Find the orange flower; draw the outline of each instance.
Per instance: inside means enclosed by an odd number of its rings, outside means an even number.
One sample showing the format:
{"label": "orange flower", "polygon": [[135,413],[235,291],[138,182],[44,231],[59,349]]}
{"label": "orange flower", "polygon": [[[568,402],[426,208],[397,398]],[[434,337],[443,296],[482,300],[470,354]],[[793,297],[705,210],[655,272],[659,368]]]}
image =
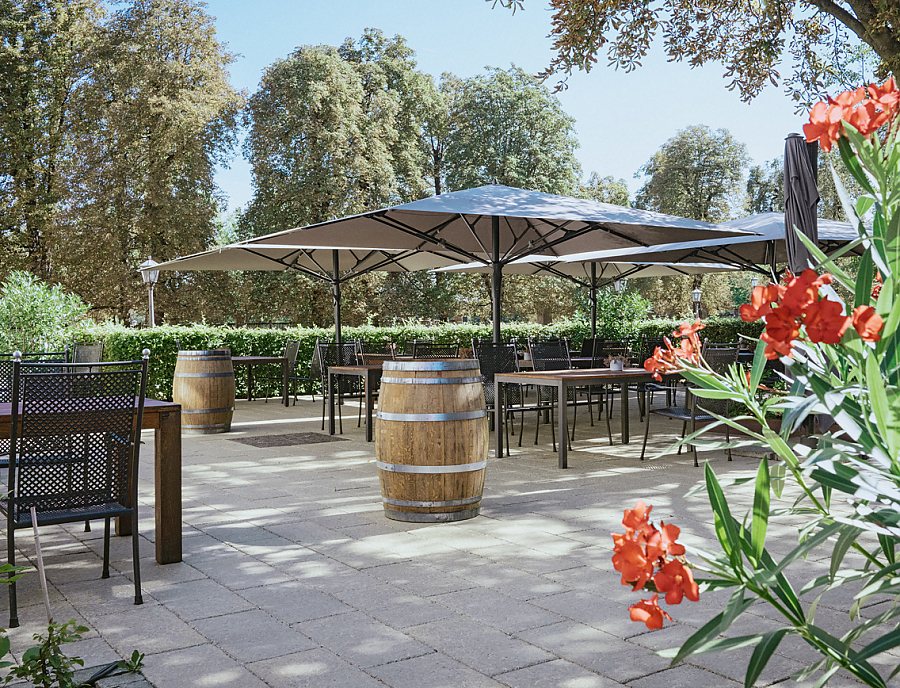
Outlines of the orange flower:
{"label": "orange flower", "polygon": [[779,290],[777,285],[771,284],[766,286],[758,286],[753,289],[751,296],[751,303],[741,305],[740,310],[741,318],[747,322],[753,322],[763,317],[772,310],[771,303],[777,301],[779,297]]}
{"label": "orange flower", "polygon": [[844,309],[840,303],[824,298],[822,300],[814,302],[808,306],[805,313],[804,322],[809,340],[814,343],[837,344],[850,324],[851,318],[844,315]]}
{"label": "orange flower", "polygon": [[653,530],[653,526],[649,522],[649,516],[653,507],[648,505],[641,500],[638,500],[634,509],[629,509],[625,510],[622,523],[626,528],[626,536],[633,537],[635,532],[641,532],[646,534]]}
{"label": "orange flower", "polygon": [[817,102],[810,112],[810,122],[802,126],[807,141],[810,142],[818,140],[823,150],[830,151],[833,142],[837,140],[841,133],[841,117],[843,110],[829,105],[824,102]]}
{"label": "orange flower", "polygon": [[883,328],[884,324],[883,319],[877,314],[872,306],[863,305],[854,309],[852,316],[852,324],[864,341],[872,342],[876,342],[880,340],[880,332]]}
{"label": "orange flower", "polygon": [[661,528],[656,532],[658,535],[658,546],[669,555],[674,556],[685,555],[685,550],[684,546],[675,542],[680,534],[680,529],[676,526],[672,524],[666,524],[661,521]]}
{"label": "orange flower", "polygon": [[782,356],[792,356],[793,341],[799,337],[800,331],[797,319],[788,309],[778,308],[773,310],[765,316],[766,328],[759,339],[767,343],[765,354],[767,359],[774,360]]}
{"label": "orange flower", "polygon": [[634,590],[642,589],[647,582],[652,578],[654,566],[652,561],[648,559],[644,548],[632,539],[625,537],[617,538],[614,533],[615,553],[612,558],[614,569],[622,574],[622,585],[632,585]]}
{"label": "orange flower", "polygon": [[787,308],[793,315],[798,316],[802,315],[808,306],[818,300],[820,287],[832,283],[833,277],[829,274],[819,276],[813,269],[807,269],[799,276],[790,279],[781,294],[780,307]]}
{"label": "orange flower", "polygon": [[642,600],[629,608],[631,620],[645,623],[648,629],[653,630],[662,628],[663,624],[663,617],[672,620],[668,613],[661,609],[658,604],[658,595],[654,594],[650,600]]}
{"label": "orange flower", "polygon": [[672,560],[665,564],[662,569],[654,578],[654,583],[659,591],[666,593],[665,600],[667,604],[680,604],[685,595],[691,601],[699,601],[699,587],[693,578],[691,568],[684,566],[679,560]]}
{"label": "orange flower", "polygon": [[853,126],[864,136],[868,136],[892,119],[896,114],[900,105],[900,93],[892,76],[881,87],[874,84],[867,87],[841,93],[834,99],[829,97],[827,103],[819,102],[810,110],[810,122],[803,127],[807,142],[817,140],[825,151],[830,151],[832,145],[842,134],[842,120]]}
{"label": "orange flower", "polygon": [[879,270],[876,273],[876,283],[873,287],[871,293],[871,298],[877,301],[883,286],[883,280]]}

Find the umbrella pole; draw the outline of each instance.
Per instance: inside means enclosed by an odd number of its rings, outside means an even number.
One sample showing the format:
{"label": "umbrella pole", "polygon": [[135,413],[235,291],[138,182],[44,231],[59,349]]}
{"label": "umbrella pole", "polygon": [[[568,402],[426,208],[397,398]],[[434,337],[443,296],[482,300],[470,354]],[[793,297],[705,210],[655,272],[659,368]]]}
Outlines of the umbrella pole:
{"label": "umbrella pole", "polygon": [[592,339],[596,337],[596,324],[597,290],[596,265],[595,262],[590,262],[590,289],[589,293],[591,314],[591,337]]}
{"label": "umbrella pole", "polygon": [[335,335],[336,343],[340,344],[342,339],[341,334],[341,295],[339,265],[339,257],[338,250],[332,250],[333,258],[333,277],[332,281],[335,325]]}
{"label": "umbrella pole", "polygon": [[501,304],[502,282],[502,266],[500,262],[500,242],[499,237],[500,222],[498,216],[492,216],[492,223],[492,310],[493,332],[493,341],[495,344],[500,343],[501,337],[500,329],[501,325]]}

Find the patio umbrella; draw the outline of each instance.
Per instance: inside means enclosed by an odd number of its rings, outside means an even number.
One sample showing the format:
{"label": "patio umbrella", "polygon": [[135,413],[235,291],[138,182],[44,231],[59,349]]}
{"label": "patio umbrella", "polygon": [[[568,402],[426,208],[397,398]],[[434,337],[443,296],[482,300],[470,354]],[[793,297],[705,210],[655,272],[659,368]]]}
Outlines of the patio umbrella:
{"label": "patio umbrella", "polygon": [[[622,279],[631,278],[702,274],[716,272],[735,271],[739,269],[729,265],[710,263],[688,263],[674,264],[662,263],[644,264],[636,263],[587,261],[567,262],[558,258],[536,255],[531,255],[504,266],[505,274],[536,275],[544,274],[560,277],[588,287],[591,306],[591,337],[596,336],[596,313],[597,289]],[[435,272],[449,272],[484,273],[491,271],[491,267],[477,262],[438,268]]]}
{"label": "patio umbrella", "polygon": [[820,199],[817,187],[814,169],[804,137],[797,133],[788,135],[785,141],[784,168],[784,197],[786,244],[789,268],[795,274],[799,274],[810,265],[811,256],[808,250],[797,235],[795,228],[814,242],[818,242],[816,205]]}
{"label": "patio umbrella", "polygon": [[641,251],[657,244],[711,237],[720,242],[729,237],[747,235],[743,230],[718,226],[703,222],[641,210],[493,184],[446,194],[305,227],[287,230],[245,242],[241,250],[257,250],[268,245],[279,246],[296,245],[340,248],[364,245],[383,250],[425,251],[448,260],[452,255],[457,261],[478,262],[491,267],[492,283],[494,340],[499,341],[501,317],[501,282],[503,269],[515,260],[534,254],[557,256],[564,252],[638,247]]}
{"label": "patio umbrella", "polygon": [[[718,225],[724,228],[742,229],[754,233],[719,241],[709,240],[680,242],[662,245],[647,249],[631,249],[588,252],[563,256],[562,261],[573,262],[594,260],[605,261],[634,261],[638,259],[656,263],[717,263],[731,265],[737,268],[767,275],[777,280],[780,274],[775,265],[787,262],[784,213],[769,212],[737,219]],[[819,247],[828,255],[859,238],[856,229],[849,223],[821,219],[817,221]],[[852,252],[859,256],[864,249],[857,248]]]}
{"label": "patio umbrella", "polygon": [[154,266],[154,270],[185,271],[205,270],[226,271],[250,270],[273,271],[293,271],[332,283],[336,341],[341,342],[341,285],[348,280],[374,271],[387,272],[409,272],[446,266],[458,262],[457,257],[427,250],[381,249],[350,247],[322,246],[302,246],[294,244],[258,244],[250,240],[175,259]]}

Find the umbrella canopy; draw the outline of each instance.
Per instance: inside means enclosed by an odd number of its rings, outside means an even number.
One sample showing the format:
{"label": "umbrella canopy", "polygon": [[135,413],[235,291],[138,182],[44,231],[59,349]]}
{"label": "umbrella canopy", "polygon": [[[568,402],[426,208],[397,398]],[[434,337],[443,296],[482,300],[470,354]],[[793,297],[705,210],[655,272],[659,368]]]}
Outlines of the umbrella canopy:
{"label": "umbrella canopy", "polygon": [[[738,271],[736,267],[728,265],[712,263],[683,263],[677,264],[663,263],[647,264],[616,262],[600,262],[588,261],[566,262],[560,259],[537,255],[533,255],[515,261],[504,267],[505,274],[534,275],[542,274],[560,277],[588,287],[591,306],[591,336],[596,336],[596,315],[597,289],[622,279],[679,275],[691,275],[718,272]],[[483,273],[490,272],[491,267],[478,262],[473,262],[436,269],[436,272],[452,272]]]}
{"label": "umbrella canopy", "polygon": [[[633,249],[589,252],[565,256],[562,260],[569,262],[594,261],[623,261],[640,259],[657,263],[717,263],[731,265],[740,269],[754,271],[778,278],[776,264],[787,262],[784,214],[771,212],[746,217],[723,223],[719,227],[739,229],[755,233],[750,236],[733,237],[723,241],[708,240],[681,242],[657,246],[650,249]],[[850,223],[818,219],[818,244],[827,255],[858,239],[858,233]],[[854,251],[858,254],[865,249],[860,248]]]}
{"label": "umbrella canopy", "polygon": [[[376,248],[367,250],[419,252],[427,254],[420,264],[422,268],[434,268],[461,261],[479,262],[491,266],[492,282],[494,340],[499,341],[501,314],[501,281],[503,268],[518,259],[537,254],[557,257],[563,252],[634,248],[644,250],[656,244],[711,238],[719,243],[730,237],[747,236],[745,230],[587,200],[513,188],[495,184],[423,199],[415,202],[267,235],[227,247],[231,254],[253,253],[252,259],[245,256],[226,267],[226,260],[205,257],[210,251],[159,265],[157,269],[267,269],[229,266],[247,263],[264,264],[269,249],[276,253],[290,247],[326,247],[333,252],[362,245]],[[336,318],[339,314],[340,256],[333,259],[331,282],[335,285]],[[379,268],[362,266],[343,273],[344,279]],[[388,269],[398,264],[397,259],[380,263]],[[221,267],[198,267],[208,260]],[[273,261],[284,265],[291,260],[280,258]],[[285,269],[303,269],[299,263]]]}
{"label": "umbrella canopy", "polygon": [[786,240],[789,267],[794,274],[799,274],[805,269],[811,266],[811,255],[798,236],[797,230],[818,244],[817,216],[816,207],[820,199],[814,171],[806,141],[800,134],[790,134],[785,141],[784,168],[784,197]]}

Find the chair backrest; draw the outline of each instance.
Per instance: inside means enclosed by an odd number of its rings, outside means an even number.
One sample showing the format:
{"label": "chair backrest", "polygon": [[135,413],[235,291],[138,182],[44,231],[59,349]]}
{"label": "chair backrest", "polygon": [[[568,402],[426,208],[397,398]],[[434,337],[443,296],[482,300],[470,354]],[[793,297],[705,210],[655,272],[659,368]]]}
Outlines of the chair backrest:
{"label": "chair backrest", "polygon": [[283,356],[287,360],[288,372],[289,377],[296,375],[296,366],[300,345],[300,341],[288,341],[285,345]]}
{"label": "chair backrest", "polygon": [[[89,344],[75,344],[72,350],[72,358],[71,362],[77,364],[82,363],[88,363],[92,364],[101,362],[103,353],[104,345],[103,341]],[[76,372],[98,372],[99,369],[94,366],[87,366],[72,369]]]}
{"label": "chair backrest", "polygon": [[560,343],[551,343],[531,341],[530,346],[533,368],[536,371],[556,370],[571,369],[571,362],[568,347],[564,340]]}
{"label": "chair backrest", "polygon": [[[723,374],[732,366],[737,365],[740,345],[722,346],[703,344],[702,355],[707,365],[716,373]],[[720,415],[728,415],[730,403],[728,399],[711,399],[694,397],[694,402],[700,409]]]}
{"label": "chair backrest", "polygon": [[641,339],[637,353],[636,359],[633,363],[638,367],[642,367],[647,359],[652,357],[657,347],[664,348],[665,344],[663,337],[655,337],[643,335]]}
{"label": "chair backrest", "polygon": [[515,344],[496,344],[484,342],[473,346],[474,357],[479,361],[482,385],[487,406],[493,406],[495,397],[494,378],[496,373],[518,372],[518,359]]}
{"label": "chair backrest", "polygon": [[[356,365],[360,362],[358,355],[359,351],[359,342],[343,342],[339,345],[333,342],[325,342],[317,341],[311,369],[310,377],[318,376],[323,386],[323,392],[327,391],[327,369],[333,366]],[[340,393],[347,393],[355,392],[361,387],[360,378],[353,376],[340,376]]]}
{"label": "chair backrest", "polygon": [[394,360],[395,356],[395,345],[389,340],[378,342],[367,342],[363,341],[359,343],[358,352],[358,356],[360,360],[364,365],[381,363],[388,360]]}
{"label": "chair backrest", "polygon": [[[12,399],[13,354],[2,353],[0,357],[0,403],[10,403]],[[62,352],[22,353],[21,358],[22,362],[32,364],[40,363],[59,364],[69,362],[69,351],[68,348]]]}
{"label": "chair backrest", "polygon": [[428,359],[459,358],[459,343],[451,344],[440,344],[421,342],[416,341],[413,345],[413,357],[417,359]]}
{"label": "chair backrest", "polygon": [[30,364],[14,361],[9,484],[15,488],[9,499],[9,519],[17,524],[30,519],[28,512],[32,506],[49,521],[57,511],[78,510],[87,516],[98,513],[102,505],[137,505],[137,467],[149,352],[145,351],[144,360],[97,363],[98,372],[75,372],[66,364]]}
{"label": "chair backrest", "polygon": [[595,344],[598,340],[595,338],[587,337],[583,340],[579,354],[580,357],[593,357],[594,355]]}

